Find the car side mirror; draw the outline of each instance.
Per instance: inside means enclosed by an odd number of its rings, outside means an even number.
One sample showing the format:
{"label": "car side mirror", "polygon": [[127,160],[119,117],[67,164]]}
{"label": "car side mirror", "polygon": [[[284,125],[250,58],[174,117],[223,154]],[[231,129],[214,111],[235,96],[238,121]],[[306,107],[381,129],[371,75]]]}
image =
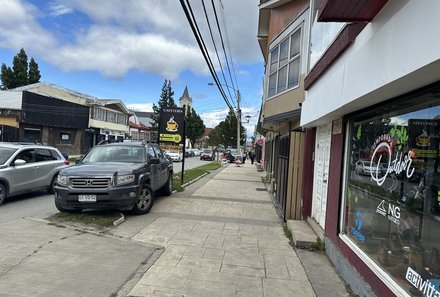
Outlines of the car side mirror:
{"label": "car side mirror", "polygon": [[22,159],[16,159],[14,162],[14,166],[21,166],[26,164],[26,161]]}
{"label": "car side mirror", "polygon": [[150,158],[149,163],[152,164],[159,164],[160,163],[160,159],[158,158]]}

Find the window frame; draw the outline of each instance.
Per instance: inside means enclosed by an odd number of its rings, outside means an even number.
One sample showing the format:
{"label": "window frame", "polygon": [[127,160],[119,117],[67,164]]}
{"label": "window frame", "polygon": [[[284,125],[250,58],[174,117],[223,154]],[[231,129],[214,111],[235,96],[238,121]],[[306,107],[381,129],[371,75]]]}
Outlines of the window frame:
{"label": "window frame", "polygon": [[[299,87],[300,83],[301,62],[302,50],[303,30],[302,25],[298,25],[295,29],[291,31],[275,45],[270,49],[268,57],[269,57],[269,63],[267,79],[267,87],[266,96],[267,100],[285,92]],[[290,80],[291,67],[297,60],[298,62],[297,70],[294,70],[298,77],[296,84],[289,84]],[[299,46],[299,52],[293,55],[291,53],[292,49],[293,39],[298,32]],[[282,59],[285,63],[281,64],[282,45],[287,44],[287,57]],[[283,88],[280,88],[279,78],[282,71],[284,74],[284,79]],[[277,59],[276,61],[272,61],[273,57]],[[272,56],[276,53],[276,57]]]}

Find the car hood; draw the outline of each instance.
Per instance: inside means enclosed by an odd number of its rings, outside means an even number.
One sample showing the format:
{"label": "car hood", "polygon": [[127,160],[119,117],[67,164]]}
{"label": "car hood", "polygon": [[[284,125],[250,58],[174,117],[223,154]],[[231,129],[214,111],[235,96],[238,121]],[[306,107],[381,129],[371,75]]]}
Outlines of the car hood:
{"label": "car hood", "polygon": [[110,162],[105,163],[93,164],[77,164],[70,167],[66,168],[61,171],[61,174],[65,175],[74,176],[89,176],[106,175],[104,176],[112,175],[116,173],[119,175],[123,175],[132,173],[137,170],[143,167],[143,164],[137,163],[126,163]]}

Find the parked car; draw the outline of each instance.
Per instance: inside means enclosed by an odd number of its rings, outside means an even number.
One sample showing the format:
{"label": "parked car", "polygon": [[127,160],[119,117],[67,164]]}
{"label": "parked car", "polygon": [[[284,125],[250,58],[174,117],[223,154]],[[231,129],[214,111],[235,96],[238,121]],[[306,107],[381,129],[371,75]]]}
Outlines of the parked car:
{"label": "parked car", "polygon": [[60,170],[68,166],[69,163],[57,148],[44,145],[9,143],[0,143],[0,205],[8,197],[24,193],[35,190],[46,189],[49,193],[53,193],[55,181]]}
{"label": "parked car", "polygon": [[150,210],[154,202],[155,192],[160,190],[166,195],[170,195],[172,191],[172,181],[173,165],[158,145],[149,143],[124,142],[100,145],[93,147],[76,165],[66,168],[59,173],[55,187],[55,205],[60,212],[74,212],[86,209],[107,209],[130,210],[136,214],[145,214]]}
{"label": "parked car", "polygon": [[235,163],[235,156],[238,154],[238,150],[236,149],[227,149],[224,153],[224,158],[230,163]]}
{"label": "parked car", "polygon": [[200,160],[208,160],[213,161],[214,159],[214,153],[212,149],[204,149],[201,154],[200,156]]}
{"label": "parked car", "polygon": [[195,148],[193,149],[192,149],[194,153],[194,156],[200,156],[201,152],[199,149]]}
{"label": "parked car", "polygon": [[170,157],[172,161],[179,162],[181,162],[183,159],[183,154],[180,150],[179,152],[175,151],[165,151],[166,154]]}
{"label": "parked car", "polygon": [[375,173],[378,169],[378,164],[377,164],[373,162],[362,160],[358,160],[355,165],[355,169],[356,173],[364,175],[370,175],[371,173]]}
{"label": "parked car", "polygon": [[185,158],[192,157],[196,156],[195,155],[194,150],[189,148],[188,147],[185,151]]}

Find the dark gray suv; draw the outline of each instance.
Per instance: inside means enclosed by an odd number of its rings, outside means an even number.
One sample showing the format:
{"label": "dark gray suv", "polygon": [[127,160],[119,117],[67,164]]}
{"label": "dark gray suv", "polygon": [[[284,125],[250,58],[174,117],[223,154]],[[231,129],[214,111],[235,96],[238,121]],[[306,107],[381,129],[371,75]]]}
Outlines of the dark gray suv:
{"label": "dark gray suv", "polygon": [[154,199],[154,193],[160,189],[166,196],[172,194],[172,182],[173,166],[162,150],[155,144],[147,143],[124,142],[99,145],[94,147],[76,164],[60,172],[55,187],[55,204],[58,210],[64,212],[73,212],[85,209],[108,209],[131,210],[136,214],[145,214],[151,209]]}
{"label": "dark gray suv", "polygon": [[33,190],[46,189],[52,194],[58,172],[69,165],[69,163],[60,152],[58,149],[50,146],[20,143],[6,143],[0,143],[0,204],[2,204],[7,197],[25,193]]}

